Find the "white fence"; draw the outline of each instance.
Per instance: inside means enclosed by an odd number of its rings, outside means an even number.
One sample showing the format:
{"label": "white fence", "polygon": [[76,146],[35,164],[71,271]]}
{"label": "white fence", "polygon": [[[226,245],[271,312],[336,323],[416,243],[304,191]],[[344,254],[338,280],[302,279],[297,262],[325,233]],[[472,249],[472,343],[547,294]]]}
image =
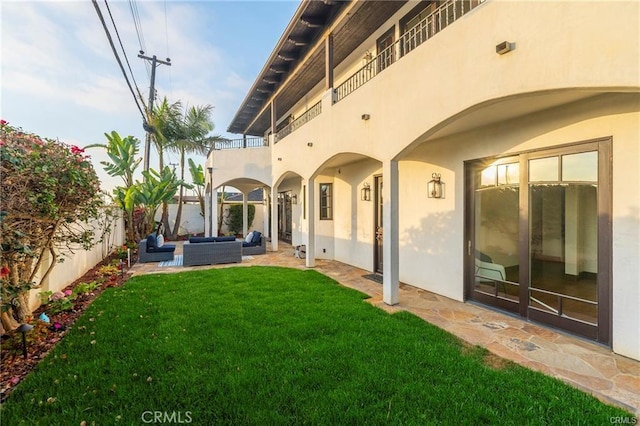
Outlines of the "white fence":
{"label": "white fence", "polygon": [[[74,253],[68,252],[60,253],[59,258],[63,258],[64,262],[57,264],[39,288],[31,290],[30,297],[30,307],[35,310],[40,304],[38,293],[48,291],[54,292],[59,291],[75,281],[100,262],[116,247],[125,244],[124,220],[122,214],[118,213],[113,219],[103,213],[101,219],[94,220],[91,224],[97,238],[104,234],[103,241],[99,243],[89,250],[78,249]],[[45,273],[50,263],[47,255],[40,270],[40,276]],[[107,228],[107,219],[110,223],[109,232],[104,232]],[[36,283],[41,278],[36,276]]]}
{"label": "white fence", "polygon": [[[179,235],[196,234],[200,234],[205,232],[205,220],[202,216],[199,204],[184,204],[182,210],[181,224],[179,230]],[[257,230],[264,233],[264,209],[262,203],[250,203],[255,205],[255,216],[249,231],[253,230]],[[177,208],[177,204],[169,204],[169,221],[171,226],[174,227]],[[225,202],[224,209],[224,217],[227,218],[228,214],[229,205],[239,203],[233,203]],[[223,222],[221,232],[226,235],[230,232],[227,226]],[[156,221],[160,221],[162,213],[161,208],[159,208],[155,218]]]}

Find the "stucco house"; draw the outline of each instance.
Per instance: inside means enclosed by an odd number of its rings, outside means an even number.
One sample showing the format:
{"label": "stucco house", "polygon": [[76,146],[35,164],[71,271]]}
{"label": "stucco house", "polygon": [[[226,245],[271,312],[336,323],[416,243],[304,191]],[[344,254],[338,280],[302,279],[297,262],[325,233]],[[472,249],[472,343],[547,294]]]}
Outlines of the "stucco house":
{"label": "stucco house", "polygon": [[[384,303],[399,303],[399,281],[457,300],[479,304],[599,342],[619,354],[640,360],[640,24],[640,1],[601,2],[432,1],[302,1],[227,129],[239,139],[217,144],[208,159],[210,189],[230,185],[247,194],[256,187],[266,189],[274,250],[280,240],[307,245],[306,266],[313,267],[316,259],[332,259],[383,275]],[[206,208],[215,224],[215,198]]]}

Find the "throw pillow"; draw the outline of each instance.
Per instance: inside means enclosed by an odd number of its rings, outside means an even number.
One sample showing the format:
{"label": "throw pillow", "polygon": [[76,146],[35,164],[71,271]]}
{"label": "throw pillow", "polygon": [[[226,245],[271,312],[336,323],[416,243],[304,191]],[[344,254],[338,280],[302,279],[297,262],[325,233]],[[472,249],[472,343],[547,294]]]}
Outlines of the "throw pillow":
{"label": "throw pillow", "polygon": [[258,231],[254,231],[253,233],[253,237],[251,241],[252,243],[256,244],[260,244],[261,242],[261,238],[262,234]]}
{"label": "throw pillow", "polygon": [[147,251],[152,250],[156,248],[156,237],[152,234],[150,234],[147,238]]}
{"label": "throw pillow", "polygon": [[248,234],[245,239],[245,242],[250,243],[251,243],[255,233],[255,231],[253,231]]}
{"label": "throw pillow", "polygon": [[156,237],[156,245],[158,249],[164,245],[164,236],[161,234]]}

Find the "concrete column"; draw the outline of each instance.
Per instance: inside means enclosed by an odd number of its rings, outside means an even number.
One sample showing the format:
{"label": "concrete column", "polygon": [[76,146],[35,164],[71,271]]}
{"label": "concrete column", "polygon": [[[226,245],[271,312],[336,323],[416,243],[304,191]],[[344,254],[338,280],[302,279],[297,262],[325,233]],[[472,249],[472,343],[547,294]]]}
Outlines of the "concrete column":
{"label": "concrete column", "polygon": [[271,236],[269,230],[269,222],[270,224],[269,217],[269,203],[268,201],[270,197],[270,188],[265,187],[263,190],[263,235],[268,238]]}
{"label": "concrete column", "polygon": [[243,237],[246,237],[248,233],[248,199],[249,193],[247,192],[242,192],[243,196],[243,226],[242,230],[243,234]]}
{"label": "concrete column", "polygon": [[383,162],[383,185],[382,189],[383,203],[383,302],[389,305],[396,305],[399,301],[399,194],[399,179],[398,162],[394,160]]}
{"label": "concrete column", "polygon": [[210,236],[217,236],[218,231],[217,226],[218,228],[218,199],[217,188],[212,188],[211,205],[210,213],[211,219],[211,224],[212,228],[210,231]]}
{"label": "concrete column", "polygon": [[211,219],[212,221],[211,208],[211,201],[212,187],[208,183],[204,198],[204,204],[205,202],[204,211],[205,216],[204,221],[204,230],[205,236],[211,236],[212,224]]}
{"label": "concrete column", "polygon": [[315,197],[315,178],[310,178],[307,183],[307,187],[306,194],[307,198],[306,202],[307,208],[307,223],[308,233],[307,237],[308,239],[306,251],[306,267],[315,267]]}
{"label": "concrete column", "polygon": [[274,186],[271,190],[272,197],[271,202],[271,228],[272,232],[271,239],[271,245],[272,251],[278,251],[278,199],[277,201],[278,188]]}

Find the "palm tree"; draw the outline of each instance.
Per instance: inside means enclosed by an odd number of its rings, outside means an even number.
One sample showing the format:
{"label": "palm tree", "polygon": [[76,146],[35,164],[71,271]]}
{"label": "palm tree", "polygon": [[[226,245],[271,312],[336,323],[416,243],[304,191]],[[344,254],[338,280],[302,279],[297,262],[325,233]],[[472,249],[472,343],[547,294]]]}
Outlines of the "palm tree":
{"label": "palm tree", "polygon": [[[173,128],[179,129],[176,133],[177,137],[169,147],[180,155],[179,165],[180,169],[180,180],[184,182],[185,166],[185,154],[194,154],[207,155],[215,142],[223,139],[219,136],[209,136],[209,133],[215,128],[210,116],[214,108],[210,105],[190,107],[185,113],[179,123],[175,123]],[[173,230],[169,226],[168,221],[164,223],[165,228],[168,232],[168,238],[173,239],[177,238],[178,231],[181,223],[181,219],[183,195],[183,186],[181,186],[178,192],[178,204],[175,222]]]}
{"label": "palm tree", "polygon": [[182,103],[178,101],[170,104],[165,96],[161,103],[155,107],[152,114],[148,118],[148,122],[152,130],[152,141],[158,153],[159,162],[158,170],[164,170],[164,161],[163,156],[165,149],[169,147],[172,143],[179,135],[180,130],[179,125],[182,115]]}
{"label": "palm tree", "polygon": [[[179,136],[181,131],[182,111],[182,103],[178,101],[170,104],[165,96],[160,104],[155,107],[152,114],[148,116],[147,120],[151,128],[152,141],[158,153],[158,157],[159,165],[158,170],[164,170],[164,152]],[[165,226],[168,231],[168,202],[162,202],[162,212],[161,221]]]}

